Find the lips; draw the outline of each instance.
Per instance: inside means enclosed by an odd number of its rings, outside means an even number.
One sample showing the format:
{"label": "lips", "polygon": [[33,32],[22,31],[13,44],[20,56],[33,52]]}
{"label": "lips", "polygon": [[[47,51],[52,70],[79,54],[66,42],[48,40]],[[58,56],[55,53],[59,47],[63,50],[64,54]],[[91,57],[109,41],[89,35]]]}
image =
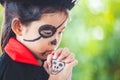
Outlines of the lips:
{"label": "lips", "polygon": [[41,54],[43,55],[41,56],[49,56],[47,55],[52,54],[53,56],[54,50],[47,50]]}

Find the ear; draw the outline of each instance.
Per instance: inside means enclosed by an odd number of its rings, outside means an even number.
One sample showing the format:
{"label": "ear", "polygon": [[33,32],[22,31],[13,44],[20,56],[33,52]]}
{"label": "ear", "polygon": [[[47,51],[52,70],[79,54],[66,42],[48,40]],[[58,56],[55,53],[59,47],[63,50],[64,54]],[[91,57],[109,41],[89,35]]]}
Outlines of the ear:
{"label": "ear", "polygon": [[13,32],[17,35],[15,36],[22,36],[22,27],[23,27],[21,22],[18,18],[14,18],[12,21],[11,27]]}

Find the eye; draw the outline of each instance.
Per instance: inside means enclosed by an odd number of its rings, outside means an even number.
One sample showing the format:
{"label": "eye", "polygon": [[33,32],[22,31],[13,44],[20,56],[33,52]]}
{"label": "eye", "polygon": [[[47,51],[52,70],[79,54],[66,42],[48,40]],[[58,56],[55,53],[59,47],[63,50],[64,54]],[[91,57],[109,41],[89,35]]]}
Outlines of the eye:
{"label": "eye", "polygon": [[53,64],[56,64],[56,62],[53,62]]}
{"label": "eye", "polygon": [[42,33],[40,34],[46,35],[44,36],[48,36],[52,35],[52,31],[50,30],[44,30],[40,32]]}
{"label": "eye", "polygon": [[59,66],[62,67],[64,65],[60,63]]}
{"label": "eye", "polygon": [[53,33],[50,31],[44,31],[45,34],[50,35]]}

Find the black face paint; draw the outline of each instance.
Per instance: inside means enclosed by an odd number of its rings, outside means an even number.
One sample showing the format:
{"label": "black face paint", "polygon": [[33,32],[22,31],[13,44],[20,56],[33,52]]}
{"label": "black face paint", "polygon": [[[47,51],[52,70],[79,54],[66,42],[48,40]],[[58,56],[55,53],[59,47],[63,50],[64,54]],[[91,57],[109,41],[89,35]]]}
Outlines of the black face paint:
{"label": "black face paint", "polygon": [[61,27],[66,20],[65,20],[61,23],[63,24],[61,24],[56,28],[55,26],[49,25],[42,25],[38,30],[38,31],[40,35],[39,37],[31,40],[23,39],[24,41],[33,42],[40,39],[41,37],[46,38],[48,38],[54,35],[59,27]]}
{"label": "black face paint", "polygon": [[55,39],[52,41],[51,42],[52,45],[56,45],[57,44],[57,40]]}

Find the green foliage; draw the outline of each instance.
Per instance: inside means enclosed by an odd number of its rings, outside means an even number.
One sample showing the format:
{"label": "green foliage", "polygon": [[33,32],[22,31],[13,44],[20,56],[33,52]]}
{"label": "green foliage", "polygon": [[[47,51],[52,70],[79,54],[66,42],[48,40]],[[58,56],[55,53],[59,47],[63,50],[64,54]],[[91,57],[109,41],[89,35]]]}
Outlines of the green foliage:
{"label": "green foliage", "polygon": [[[0,6],[0,27],[1,29],[2,20],[3,12],[1,4]],[[1,34],[1,30],[0,28],[0,32]]]}
{"label": "green foliage", "polygon": [[120,51],[119,47],[120,43],[120,34],[119,36],[120,28],[120,5],[120,1],[118,0],[80,0],[75,8],[72,10],[71,15],[72,20],[68,23],[68,26],[64,34],[63,39],[61,43],[60,47],[69,47],[71,51],[75,53],[76,57],[79,62],[77,66],[73,69],[73,79],[71,80],[120,80],[120,57],[119,53]]}
{"label": "green foliage", "polygon": [[[119,36],[120,30],[120,0],[80,0],[76,6],[75,6],[71,12],[70,17],[71,15],[71,20],[68,21],[68,24],[66,29],[63,35],[62,41],[59,47],[67,47],[69,48],[71,52],[75,53],[77,59],[79,63],[78,64],[73,70],[73,79],[71,80],[120,80],[120,54],[119,56],[120,49],[119,44],[120,46],[120,34]],[[0,23],[1,25],[2,17],[1,12],[0,13]],[[1,8],[0,6],[0,12],[1,10]]]}

